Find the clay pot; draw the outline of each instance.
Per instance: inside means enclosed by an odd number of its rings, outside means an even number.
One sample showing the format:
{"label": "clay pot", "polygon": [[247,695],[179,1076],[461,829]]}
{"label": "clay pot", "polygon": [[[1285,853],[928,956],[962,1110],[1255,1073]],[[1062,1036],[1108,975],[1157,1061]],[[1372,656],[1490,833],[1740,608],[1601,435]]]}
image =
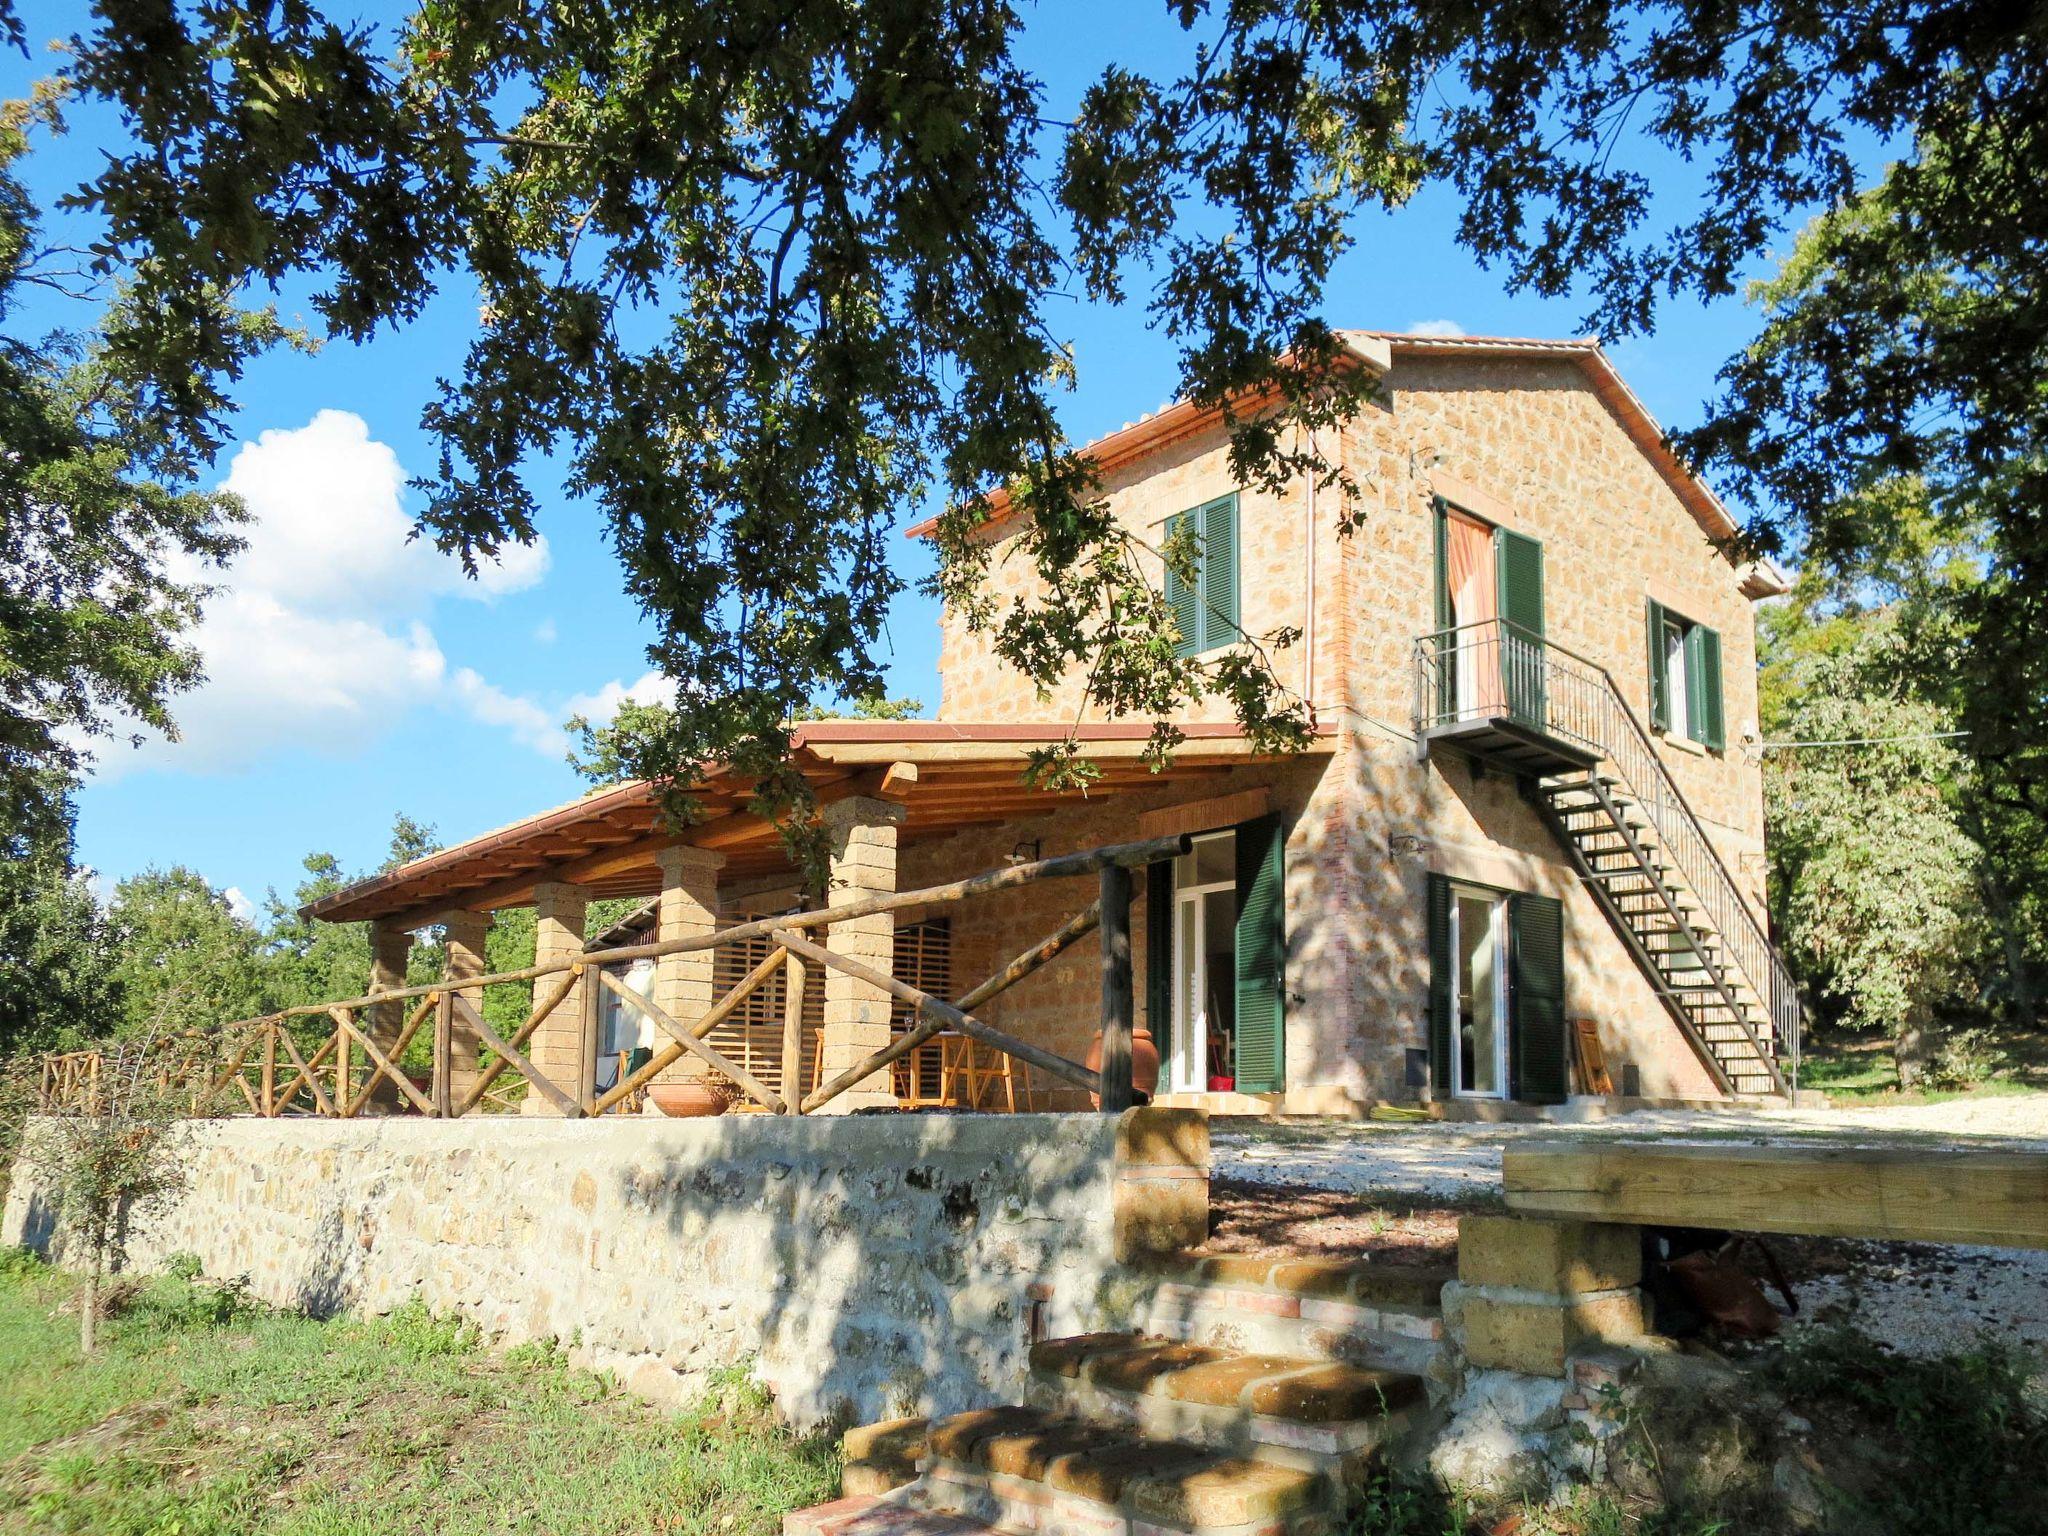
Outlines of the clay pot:
{"label": "clay pot", "polygon": [[[1132,1072],[1134,1092],[1140,1102],[1149,1102],[1157,1083],[1160,1069],[1160,1052],[1146,1026],[1136,1026],[1133,1031],[1132,1046]],[[1100,1071],[1103,1033],[1099,1030],[1094,1033],[1084,1065],[1091,1071]],[[1100,1096],[1091,1093],[1091,1106],[1100,1108]]]}
{"label": "clay pot", "polygon": [[648,1098],[665,1116],[679,1118],[709,1117],[724,1114],[732,1104],[731,1094],[721,1085],[702,1082],[655,1083],[647,1089]]}

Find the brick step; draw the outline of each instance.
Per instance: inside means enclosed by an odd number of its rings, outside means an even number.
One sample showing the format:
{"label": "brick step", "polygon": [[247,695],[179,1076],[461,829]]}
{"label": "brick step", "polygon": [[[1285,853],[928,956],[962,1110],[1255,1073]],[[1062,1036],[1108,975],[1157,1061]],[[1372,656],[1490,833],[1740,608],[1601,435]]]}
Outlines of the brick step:
{"label": "brick step", "polygon": [[1127,1333],[1107,1333],[1044,1341],[1032,1347],[1026,1400],[1035,1408],[1149,1437],[1342,1474],[1375,1458],[1388,1441],[1406,1432],[1425,1405],[1426,1385],[1418,1374],[1294,1356],[1246,1353]]}
{"label": "brick step", "polygon": [[957,1415],[932,1425],[923,1476],[894,1497],[915,1508],[982,1523],[1001,1531],[1082,1536],[1149,1536],[1156,1531],[1189,1536],[1321,1536],[1344,1503],[1344,1488],[1332,1470],[1231,1455],[1197,1444],[1083,1421],[1040,1408],[1008,1406]]}
{"label": "brick step", "polygon": [[1122,1320],[1133,1331],[1227,1349],[1343,1361],[1415,1371],[1426,1370],[1442,1349],[1441,1289],[1455,1274],[1454,1269],[1339,1260],[1274,1259],[1242,1255],[1153,1259],[1144,1270],[1149,1286]]}
{"label": "brick step", "polygon": [[782,1526],[783,1536],[992,1536],[993,1526],[919,1506],[901,1495],[850,1495],[824,1504],[786,1514]]}

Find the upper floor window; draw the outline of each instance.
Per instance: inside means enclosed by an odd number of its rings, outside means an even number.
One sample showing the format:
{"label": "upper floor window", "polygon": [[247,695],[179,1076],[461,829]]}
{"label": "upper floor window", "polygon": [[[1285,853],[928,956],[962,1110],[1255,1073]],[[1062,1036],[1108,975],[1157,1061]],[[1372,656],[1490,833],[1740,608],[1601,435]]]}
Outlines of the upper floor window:
{"label": "upper floor window", "polygon": [[1651,726],[1671,736],[1686,738],[1717,751],[1725,749],[1725,736],[1720,637],[1717,631],[1680,615],[1652,599],[1646,600]]}
{"label": "upper floor window", "polygon": [[1169,541],[1179,533],[1184,521],[1190,519],[1199,548],[1192,585],[1170,566],[1166,572],[1165,595],[1174,612],[1179,632],[1176,655],[1195,655],[1233,642],[1241,636],[1238,621],[1238,496],[1234,492],[1167,518],[1165,533]]}

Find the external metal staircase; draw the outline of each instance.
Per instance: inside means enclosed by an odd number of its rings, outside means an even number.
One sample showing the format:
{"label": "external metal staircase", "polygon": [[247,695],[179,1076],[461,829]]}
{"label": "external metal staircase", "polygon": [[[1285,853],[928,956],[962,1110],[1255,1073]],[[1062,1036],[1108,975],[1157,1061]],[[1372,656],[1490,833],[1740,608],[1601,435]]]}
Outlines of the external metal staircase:
{"label": "external metal staircase", "polygon": [[1424,637],[1417,643],[1417,735],[1426,745],[1444,741],[1513,771],[1662,1002],[1724,1091],[1737,1096],[1791,1097],[1797,1082],[1801,1008],[1790,972],[1662,761],[1648,734],[1604,667],[1498,619]]}

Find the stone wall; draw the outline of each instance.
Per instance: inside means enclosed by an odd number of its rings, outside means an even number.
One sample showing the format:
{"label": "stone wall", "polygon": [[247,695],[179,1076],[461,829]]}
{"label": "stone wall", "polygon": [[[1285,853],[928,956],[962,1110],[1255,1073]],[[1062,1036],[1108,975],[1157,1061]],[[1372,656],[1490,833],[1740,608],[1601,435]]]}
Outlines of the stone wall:
{"label": "stone wall", "polygon": [[[190,1251],[212,1277],[246,1276],[261,1299],[322,1314],[344,1309],[386,1312],[416,1297],[436,1312],[466,1316],[504,1344],[545,1337],[573,1343],[575,1358],[656,1399],[686,1395],[708,1371],[752,1362],[794,1423],[951,1411],[1013,1397],[1023,1382],[1031,1316],[1055,1334],[1088,1331],[1114,1316],[1118,1261],[1199,1242],[1207,1229],[1208,1122],[1197,1111],[1137,1110],[1120,1117],[1051,1115],[559,1120],[497,1116],[442,1123],[408,1118],[205,1121],[194,1128],[185,1191],[139,1221],[131,1258],[143,1270]],[[63,1254],[29,1151],[11,1181],[0,1241]]]}
{"label": "stone wall", "polygon": [[[1356,531],[1339,536],[1340,500],[1326,493],[1315,508],[1314,623],[1305,643],[1273,655],[1282,684],[1299,692],[1309,685],[1308,657],[1314,651],[1313,701],[1325,723],[1351,718],[1389,740],[1406,737],[1412,709],[1414,639],[1434,628],[1433,501],[1439,494],[1544,543],[1548,636],[1608,668],[1639,717],[1647,721],[1646,596],[1722,632],[1726,730],[1731,745],[1756,726],[1754,618],[1737,565],[1713,549],[1704,531],[1571,361],[1447,358],[1401,359],[1388,375],[1383,399],[1366,407],[1330,444],[1361,487]],[[1304,490],[1240,492],[1240,612],[1245,632],[1257,636],[1283,625],[1309,629],[1308,509]],[[1761,768],[1752,756],[1659,739],[1664,763],[1759,906],[1763,888]],[[1104,492],[1116,516],[1138,537],[1155,543],[1166,517],[1233,489],[1225,430],[1217,425],[1105,476]],[[1082,718],[1078,672],[1041,698],[949,609],[941,620],[941,718],[962,721]],[[1032,588],[1034,572],[998,548],[989,581],[998,609]],[[1228,720],[1228,703],[1212,698],[1190,712],[1190,719]],[[1000,547],[1010,534],[1000,523],[986,535]]]}

